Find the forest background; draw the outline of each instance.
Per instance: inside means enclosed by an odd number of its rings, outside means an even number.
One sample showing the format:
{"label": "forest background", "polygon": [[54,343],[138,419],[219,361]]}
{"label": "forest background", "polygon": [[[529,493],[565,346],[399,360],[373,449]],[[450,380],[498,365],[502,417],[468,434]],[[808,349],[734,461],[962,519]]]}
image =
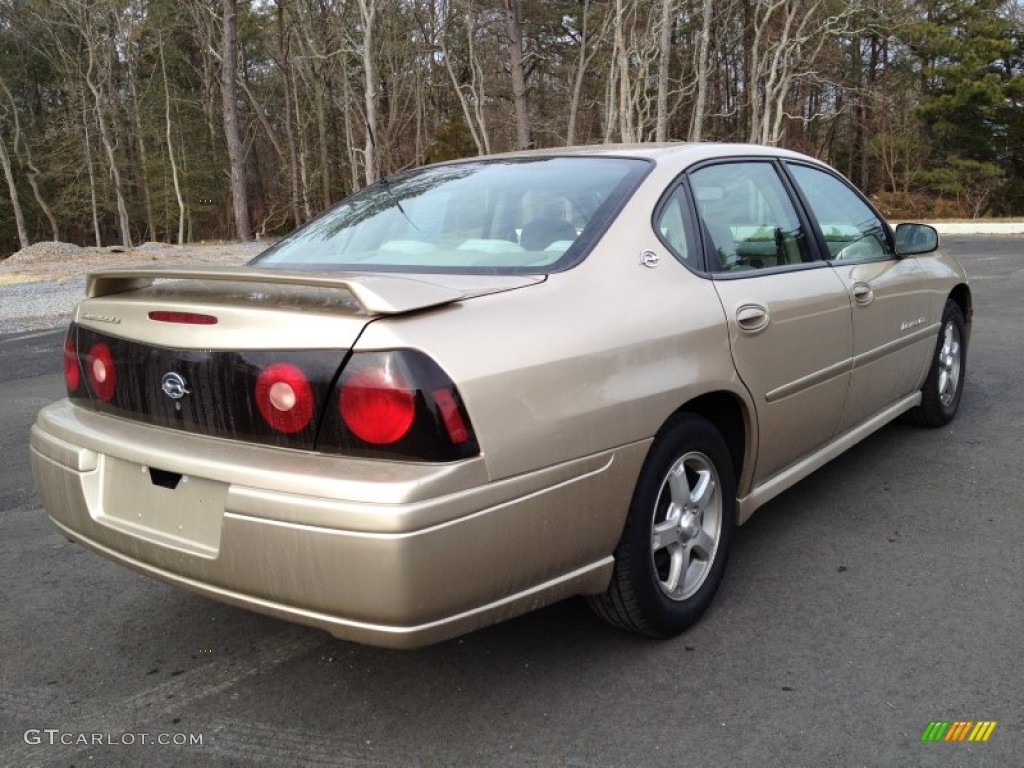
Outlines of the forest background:
{"label": "forest background", "polygon": [[0,258],[34,241],[54,239],[85,245],[136,245],[146,241],[185,242],[280,235],[379,177],[428,162],[522,148],[617,142],[724,140],[786,146],[822,158],[853,179],[889,217],[969,218],[1024,214],[1024,0],[281,0],[0,0]]}

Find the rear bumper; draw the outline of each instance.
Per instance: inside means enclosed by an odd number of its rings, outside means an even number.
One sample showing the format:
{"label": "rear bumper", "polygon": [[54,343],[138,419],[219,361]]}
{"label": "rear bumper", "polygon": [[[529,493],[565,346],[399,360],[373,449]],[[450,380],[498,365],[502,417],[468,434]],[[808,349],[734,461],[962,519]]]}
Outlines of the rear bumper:
{"label": "rear bumper", "polygon": [[[61,401],[41,410],[31,437],[32,465],[42,502],[61,532],[114,560],[149,575],[235,605],[326,630],[339,637],[376,645],[409,648],[436,642],[576,594],[597,593],[605,588],[636,476],[649,444],[643,442],[497,482],[488,482],[483,458],[448,465],[402,464],[306,454],[177,433],[108,417]],[[180,475],[173,489],[155,484],[152,467],[166,486]]]}

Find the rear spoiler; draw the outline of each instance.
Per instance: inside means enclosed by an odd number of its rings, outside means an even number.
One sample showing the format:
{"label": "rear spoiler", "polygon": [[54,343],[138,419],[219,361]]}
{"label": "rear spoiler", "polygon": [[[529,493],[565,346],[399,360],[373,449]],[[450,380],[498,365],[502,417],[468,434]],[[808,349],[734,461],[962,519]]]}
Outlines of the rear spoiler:
{"label": "rear spoiler", "polygon": [[474,296],[508,289],[543,280],[535,276],[503,276],[482,281],[453,276],[449,282],[466,283],[465,289],[421,279],[428,276],[415,277],[387,274],[366,274],[238,267],[174,267],[157,266],[107,269],[87,274],[86,298],[94,298],[146,288],[159,279],[175,279],[253,283],[347,290],[368,315],[391,315],[449,303]]}

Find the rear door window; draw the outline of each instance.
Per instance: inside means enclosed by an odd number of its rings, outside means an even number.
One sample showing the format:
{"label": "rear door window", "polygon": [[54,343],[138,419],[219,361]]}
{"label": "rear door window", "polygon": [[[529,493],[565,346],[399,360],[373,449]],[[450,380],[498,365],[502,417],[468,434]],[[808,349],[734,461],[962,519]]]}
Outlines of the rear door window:
{"label": "rear door window", "polygon": [[769,161],[742,161],[705,166],[688,174],[700,221],[709,261],[708,269],[713,272],[734,273],[803,264],[813,261],[814,257],[807,231],[774,164]]}

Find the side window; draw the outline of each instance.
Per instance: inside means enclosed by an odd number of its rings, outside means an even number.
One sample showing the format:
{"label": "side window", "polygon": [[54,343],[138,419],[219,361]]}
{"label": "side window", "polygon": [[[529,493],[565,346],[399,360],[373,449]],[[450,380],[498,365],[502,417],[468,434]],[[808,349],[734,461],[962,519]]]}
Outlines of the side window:
{"label": "side window", "polygon": [[747,161],[708,166],[691,173],[689,177],[705,238],[711,247],[710,271],[735,272],[797,264],[813,261],[807,234],[773,163],[761,161]]}
{"label": "side window", "polygon": [[686,200],[683,190],[678,186],[666,201],[659,214],[655,224],[658,233],[666,244],[675,252],[676,256],[692,268],[698,269],[699,265],[695,250],[691,247],[687,229]]}
{"label": "side window", "polygon": [[844,183],[833,175],[818,169],[796,164],[788,166],[822,231],[831,259],[847,262],[868,261],[890,256],[885,227],[882,222],[866,204]]}

